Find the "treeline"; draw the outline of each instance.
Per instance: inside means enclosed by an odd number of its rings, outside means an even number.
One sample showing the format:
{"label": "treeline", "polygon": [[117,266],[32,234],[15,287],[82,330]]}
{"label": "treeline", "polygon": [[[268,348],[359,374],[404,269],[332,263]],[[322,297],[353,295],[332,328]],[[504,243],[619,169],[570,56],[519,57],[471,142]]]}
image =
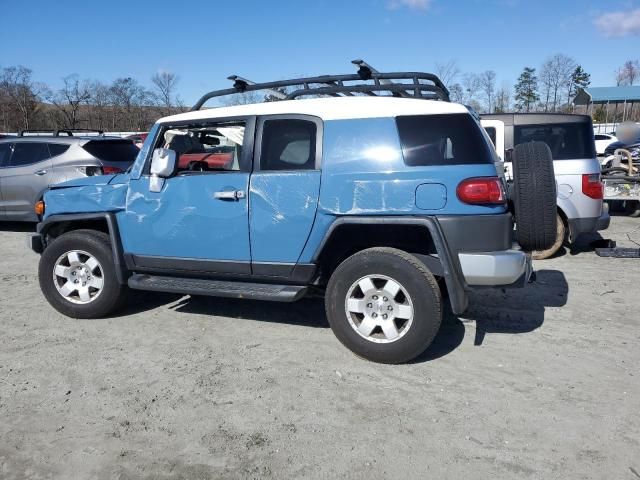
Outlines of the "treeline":
{"label": "treeline", "polygon": [[[462,73],[455,61],[436,65],[436,72],[448,87],[451,93],[452,100],[470,105],[479,112],[503,113],[508,111],[531,112],[577,112],[572,102],[579,89],[588,87],[590,83],[590,74],[572,58],[563,54],[556,54],[548,58],[539,68],[529,66],[525,67],[513,86],[504,81],[497,87],[496,71],[490,70],[480,73]],[[614,80],[617,86],[640,84],[640,62],[636,60],[629,60],[614,72]],[[604,121],[606,114],[611,119],[615,108],[611,104],[609,114],[605,111],[605,107],[597,108],[593,113],[594,121]],[[640,120],[640,109],[632,114],[635,120]],[[587,110],[582,108],[583,114]]]}
{"label": "treeline", "polygon": [[448,87],[453,100],[473,106],[479,112],[501,113],[513,110],[525,112],[539,111],[544,112],[558,112],[571,110],[573,98],[579,89],[587,87],[590,83],[590,75],[572,58],[563,54],[556,54],[549,58],[537,69],[533,67],[525,67],[513,86],[505,81],[498,87],[496,71],[490,70],[480,73],[461,73],[455,61],[437,65],[436,71]]}
{"label": "treeline", "polygon": [[[146,131],[158,117],[186,110],[177,92],[179,77],[172,72],[159,72],[151,77],[151,88],[147,88],[132,77],[117,78],[109,84],[81,78],[76,73],[63,78],[61,88],[55,89],[34,80],[32,70],[22,65],[0,68],[0,131],[7,132],[26,129],[88,128],[110,131]],[[526,66],[513,85],[505,81],[498,85],[496,72],[490,69],[480,73],[463,73],[454,60],[436,65],[436,73],[450,90],[452,100],[469,105],[479,112],[574,112],[572,100],[579,89],[590,86],[590,75],[572,58],[563,54],[554,54],[538,67]],[[640,61],[629,60],[613,73],[616,85],[632,85],[640,83]],[[227,99],[222,103],[231,104],[273,100],[269,95],[264,96],[252,92]],[[603,121],[606,117],[612,120],[613,106],[608,113],[601,107],[592,112],[595,121]],[[640,108],[633,112],[633,119],[640,120]]]}
{"label": "treeline", "polygon": [[62,79],[62,86],[58,89],[53,89],[43,83],[34,80],[32,70],[23,66],[12,66],[0,69],[0,131],[8,132],[26,129],[87,128],[109,131],[146,131],[159,117],[186,110],[177,93],[178,76],[170,72],[161,72],[154,75],[151,79],[152,88],[146,88],[135,79],[130,77],[117,78],[109,84],[94,80],[83,79],[74,73]]}

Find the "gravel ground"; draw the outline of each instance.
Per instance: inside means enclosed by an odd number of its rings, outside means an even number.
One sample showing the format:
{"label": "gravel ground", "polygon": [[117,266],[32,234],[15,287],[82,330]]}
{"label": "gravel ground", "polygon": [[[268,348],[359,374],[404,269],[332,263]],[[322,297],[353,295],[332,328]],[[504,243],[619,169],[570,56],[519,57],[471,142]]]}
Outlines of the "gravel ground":
{"label": "gravel ground", "polygon": [[[640,479],[640,348],[639,260],[597,258],[585,239],[574,250],[552,260],[537,262],[538,283],[517,291],[486,290],[473,295],[471,309],[461,319],[449,314],[433,346],[415,363],[399,366],[376,365],[355,357],[337,342],[326,323],[321,300],[307,300],[291,305],[138,293],[123,316],[104,320],[73,320],[57,314],[42,298],[36,275],[38,257],[26,249],[22,225],[1,225],[0,230],[0,342],[0,478],[126,479],[291,478],[591,478]],[[616,217],[605,235],[628,247],[640,239],[640,220]]]}

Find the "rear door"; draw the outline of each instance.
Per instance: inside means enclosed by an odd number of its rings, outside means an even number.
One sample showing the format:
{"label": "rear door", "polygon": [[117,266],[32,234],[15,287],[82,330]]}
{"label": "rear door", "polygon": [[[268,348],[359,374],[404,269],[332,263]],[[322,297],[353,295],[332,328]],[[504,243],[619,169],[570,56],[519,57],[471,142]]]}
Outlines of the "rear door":
{"label": "rear door", "polygon": [[35,202],[39,200],[44,190],[48,188],[51,171],[50,153],[46,142],[15,142],[10,146],[11,152],[8,161],[2,169],[2,206],[7,220],[37,220],[33,208]]}
{"label": "rear door", "polygon": [[567,122],[565,123],[531,124],[514,124],[514,145],[534,141],[542,141],[548,145],[552,154],[557,185],[558,205],[569,219],[576,218],[599,218],[602,211],[602,199],[590,198],[583,193],[583,175],[600,175],[600,164],[596,158],[593,131],[590,122]]}
{"label": "rear door", "polygon": [[317,210],[321,176],[320,165],[322,154],[322,121],[317,117],[298,115],[260,117],[258,122],[254,172],[251,177],[249,193],[250,207],[250,231],[253,274],[284,276],[289,274],[300,256],[312,228]]}

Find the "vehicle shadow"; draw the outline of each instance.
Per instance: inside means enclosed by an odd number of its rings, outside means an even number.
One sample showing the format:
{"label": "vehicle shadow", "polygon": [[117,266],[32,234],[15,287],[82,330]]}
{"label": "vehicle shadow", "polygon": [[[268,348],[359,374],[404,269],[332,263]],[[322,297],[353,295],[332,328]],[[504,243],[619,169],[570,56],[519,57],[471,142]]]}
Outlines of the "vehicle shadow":
{"label": "vehicle shadow", "polygon": [[555,270],[538,270],[537,275],[537,280],[521,289],[478,289],[471,292],[469,309],[461,317],[462,321],[476,321],[476,333],[473,345],[482,345],[486,335],[495,333],[506,334],[518,334],[531,332],[542,326],[545,319],[545,312],[547,307],[563,307],[567,302],[569,290],[568,284],[563,273]]}
{"label": "vehicle shadow", "polygon": [[[470,294],[470,306],[466,313],[458,317],[452,313],[447,300],[443,299],[444,310],[441,328],[429,348],[410,363],[421,363],[435,360],[451,353],[462,343],[466,332],[465,323],[476,321],[475,345],[481,345],[487,334],[517,334],[530,332],[540,327],[544,321],[546,307],[558,307],[566,304],[568,296],[568,285],[563,273],[555,270],[539,270],[537,274],[537,281],[521,289],[497,289],[491,288],[474,290]],[[133,298],[121,316],[140,313],[161,307],[183,313],[227,317],[245,320],[307,326],[314,328],[329,328],[322,298],[306,298],[294,303],[284,303],[197,296],[187,296],[137,291],[132,293]]]}
{"label": "vehicle shadow", "polygon": [[36,232],[36,223],[28,222],[0,222],[0,231],[9,232]]}
{"label": "vehicle shadow", "polygon": [[592,252],[595,251],[595,248],[603,246],[607,241],[598,232],[594,232],[581,235],[577,238],[575,242],[570,245],[569,250],[569,254],[572,256],[578,255],[582,253]]}

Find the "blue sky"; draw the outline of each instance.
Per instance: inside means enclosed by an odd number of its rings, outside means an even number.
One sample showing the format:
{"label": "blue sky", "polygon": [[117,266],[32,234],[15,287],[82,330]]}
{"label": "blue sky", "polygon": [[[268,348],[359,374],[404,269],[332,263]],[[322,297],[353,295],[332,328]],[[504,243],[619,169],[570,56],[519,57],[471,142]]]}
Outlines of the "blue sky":
{"label": "blue sky", "polygon": [[415,70],[432,71],[436,63],[455,59],[463,72],[497,71],[499,85],[504,81],[512,85],[524,66],[538,67],[550,54],[561,53],[571,56],[591,74],[593,86],[613,85],[615,69],[627,59],[640,57],[640,1],[618,0],[373,0],[245,1],[189,0],[178,1],[114,0],[90,1],[0,0],[3,21],[0,30],[0,67],[21,64],[33,69],[35,79],[57,87],[62,77],[71,73],[108,82],[118,77],[131,76],[148,85],[152,74],[160,70],[173,71],[181,77],[179,87],[182,98],[190,105],[205,91],[228,86],[226,76],[239,74],[258,81],[286,78],[292,76],[351,72],[350,59],[363,58],[381,70]]}

